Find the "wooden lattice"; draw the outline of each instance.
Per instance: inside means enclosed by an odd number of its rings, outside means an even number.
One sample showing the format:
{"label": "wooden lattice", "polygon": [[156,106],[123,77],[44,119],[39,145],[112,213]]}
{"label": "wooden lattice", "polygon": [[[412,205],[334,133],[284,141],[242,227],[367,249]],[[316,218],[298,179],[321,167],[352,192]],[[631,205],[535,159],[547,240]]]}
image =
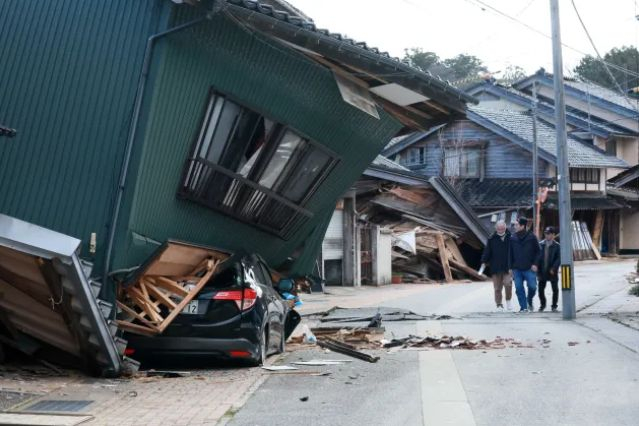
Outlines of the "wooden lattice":
{"label": "wooden lattice", "polygon": [[[218,265],[229,256],[221,253],[181,244],[171,243],[161,254],[137,279],[134,283],[121,287],[120,295],[117,305],[124,315],[122,319],[117,320],[118,327],[125,331],[150,336],[161,334],[176,317],[196,296],[214,274]],[[202,259],[194,268],[192,264],[194,259]]]}

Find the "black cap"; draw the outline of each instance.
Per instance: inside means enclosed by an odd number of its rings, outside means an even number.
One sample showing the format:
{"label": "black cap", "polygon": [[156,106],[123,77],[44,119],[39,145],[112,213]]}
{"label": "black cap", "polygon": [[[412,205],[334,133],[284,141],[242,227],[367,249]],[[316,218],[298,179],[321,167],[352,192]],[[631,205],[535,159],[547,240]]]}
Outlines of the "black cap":
{"label": "black cap", "polygon": [[548,227],[546,227],[544,231],[544,234],[556,234],[556,231],[554,227],[550,226]]}
{"label": "black cap", "polygon": [[519,225],[523,226],[527,226],[528,222],[528,219],[524,217],[519,217],[518,220]]}

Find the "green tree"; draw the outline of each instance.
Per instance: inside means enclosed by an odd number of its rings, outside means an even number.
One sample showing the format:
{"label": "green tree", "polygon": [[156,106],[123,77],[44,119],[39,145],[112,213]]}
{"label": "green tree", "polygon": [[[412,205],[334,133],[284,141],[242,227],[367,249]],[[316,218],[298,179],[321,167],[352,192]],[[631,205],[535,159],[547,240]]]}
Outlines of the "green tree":
{"label": "green tree", "polygon": [[[636,47],[628,46],[612,49],[602,57],[608,63],[612,64],[609,68],[614,77],[623,90],[626,91],[639,86],[639,78],[618,69],[615,67],[620,67],[631,71],[635,73],[639,73],[639,52]],[[604,65],[599,59],[590,55],[586,55],[574,69],[575,74],[581,78],[611,89],[617,91],[618,87],[611,78]]]}
{"label": "green tree", "polygon": [[405,49],[404,60],[410,65],[423,71],[428,71],[440,77],[445,80],[456,81],[476,77],[480,71],[485,71],[486,69],[481,60],[473,55],[464,54],[460,54],[454,57],[442,60],[436,53],[424,50],[420,48]]}
{"label": "green tree", "polygon": [[486,68],[481,60],[475,56],[464,54],[459,54],[452,58],[446,59],[443,61],[443,65],[451,69],[451,73],[453,78],[449,80],[458,80],[476,76],[480,71],[486,71]]}
{"label": "green tree", "polygon": [[412,48],[408,49],[404,49],[405,54],[403,59],[409,63],[413,67],[425,71],[429,70],[433,65],[439,62],[439,56],[433,52],[425,51],[420,48]]}
{"label": "green tree", "polygon": [[500,84],[509,85],[521,79],[526,78],[527,74],[523,68],[516,65],[509,65],[499,74],[499,78],[496,79]]}

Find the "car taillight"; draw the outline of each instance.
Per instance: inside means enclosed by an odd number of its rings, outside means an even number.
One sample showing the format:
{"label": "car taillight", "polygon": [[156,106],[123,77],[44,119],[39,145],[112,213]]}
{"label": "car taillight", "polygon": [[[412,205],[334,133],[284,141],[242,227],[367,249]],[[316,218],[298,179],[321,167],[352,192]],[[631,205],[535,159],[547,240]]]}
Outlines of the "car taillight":
{"label": "car taillight", "polygon": [[126,348],[124,352],[125,357],[126,356],[130,356],[134,355],[135,351],[135,349],[131,348]]}
{"label": "car taillight", "polygon": [[[221,300],[234,301],[239,309],[245,311],[253,307],[257,300],[257,292],[250,288],[246,288],[243,290],[236,290],[220,291],[216,293],[213,297],[214,300]],[[242,298],[242,292],[244,292],[244,298]]]}

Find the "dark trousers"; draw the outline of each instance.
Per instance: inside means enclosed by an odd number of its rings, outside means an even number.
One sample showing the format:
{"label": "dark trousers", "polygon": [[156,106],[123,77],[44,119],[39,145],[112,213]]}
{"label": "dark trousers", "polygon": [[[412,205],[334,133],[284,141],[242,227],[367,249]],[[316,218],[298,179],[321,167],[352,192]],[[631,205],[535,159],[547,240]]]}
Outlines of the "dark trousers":
{"label": "dark trousers", "polygon": [[545,308],[546,306],[545,288],[548,281],[551,283],[552,293],[552,308],[558,308],[558,298],[559,294],[558,283],[558,277],[552,277],[550,278],[539,278],[538,283],[538,290],[540,302],[540,308]]}

